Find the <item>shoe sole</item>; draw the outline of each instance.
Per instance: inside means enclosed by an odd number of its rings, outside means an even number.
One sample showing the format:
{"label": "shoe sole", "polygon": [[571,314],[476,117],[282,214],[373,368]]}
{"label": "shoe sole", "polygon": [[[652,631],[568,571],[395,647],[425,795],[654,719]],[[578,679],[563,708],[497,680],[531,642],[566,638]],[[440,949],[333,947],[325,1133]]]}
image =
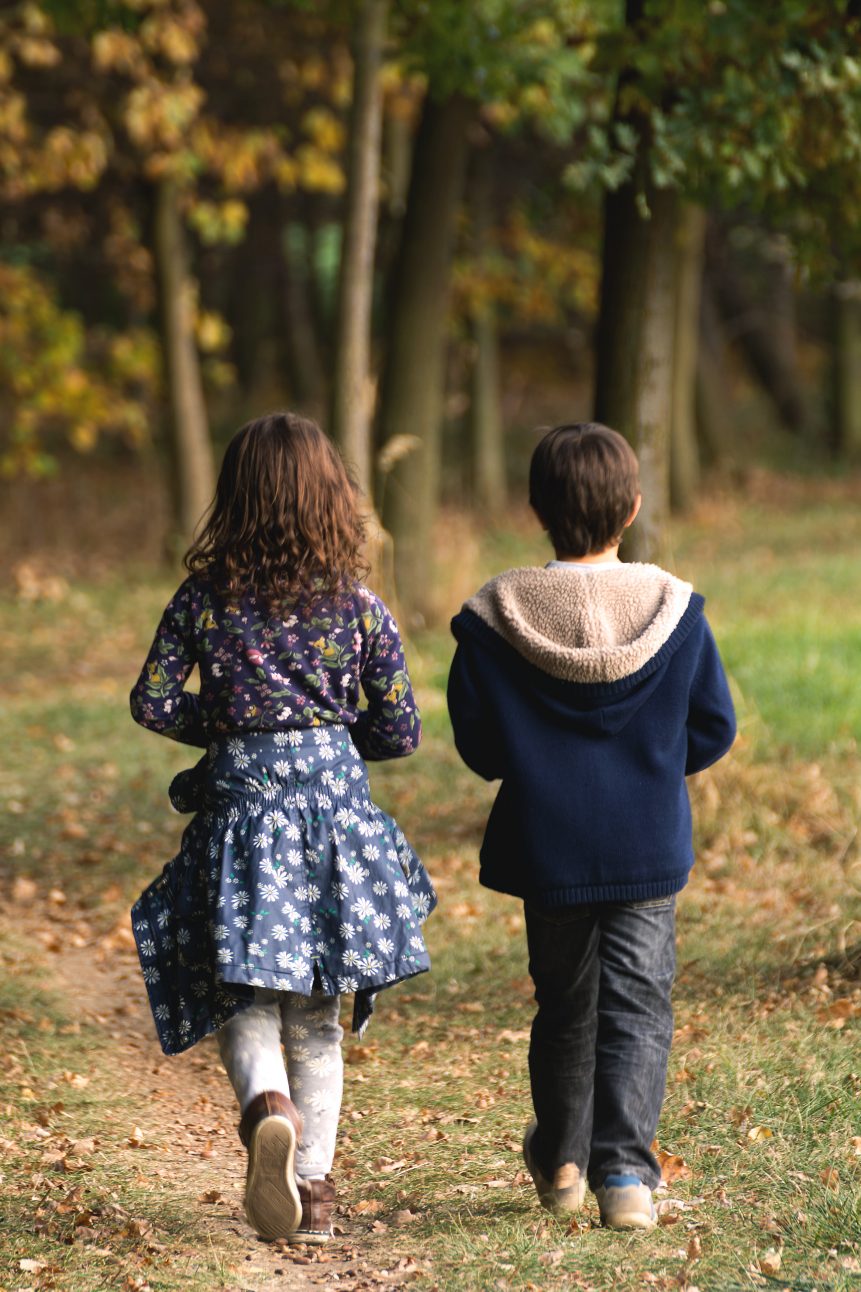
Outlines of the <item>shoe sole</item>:
{"label": "shoe sole", "polygon": [[325,1233],[321,1231],[306,1231],[298,1230],[288,1236],[288,1241],[290,1245],[321,1245],[326,1243],[332,1239],[333,1235],[332,1231]]}
{"label": "shoe sole", "polygon": [[656,1227],[657,1223],[656,1218],[648,1217],[636,1212],[624,1213],[615,1214],[612,1218],[606,1217],[601,1217],[603,1226],[617,1230],[650,1230]]}
{"label": "shoe sole", "polygon": [[295,1158],[297,1139],[294,1127],[288,1119],[272,1114],[260,1121],[254,1128],[251,1135],[245,1199],[245,1211],[249,1223],[261,1237],[268,1239],[287,1238],[297,1230],[302,1218],[302,1208],[295,1180]]}

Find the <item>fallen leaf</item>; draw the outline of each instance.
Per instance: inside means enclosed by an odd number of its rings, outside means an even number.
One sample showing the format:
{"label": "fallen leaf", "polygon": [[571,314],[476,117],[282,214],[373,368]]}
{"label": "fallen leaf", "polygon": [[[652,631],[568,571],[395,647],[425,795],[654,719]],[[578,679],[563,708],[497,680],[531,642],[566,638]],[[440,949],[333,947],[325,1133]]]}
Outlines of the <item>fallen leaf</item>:
{"label": "fallen leaf", "polygon": [[96,1139],[92,1137],[89,1138],[73,1141],[68,1150],[68,1155],[75,1158],[82,1158],[90,1155],[95,1151],[96,1143]]}
{"label": "fallen leaf", "polygon": [[849,997],[841,997],[820,1008],[817,1013],[817,1020],[836,1030],[844,1026],[847,1020],[861,1016],[861,1004]]}
{"label": "fallen leaf", "polygon": [[61,1079],[66,1083],[75,1088],[84,1088],[89,1084],[90,1078],[78,1073],[70,1071],[63,1071]]}
{"label": "fallen leaf", "polygon": [[368,1200],[361,1200],[352,1206],[352,1214],[357,1215],[372,1215],[380,1212],[383,1208],[383,1202],[377,1199],[372,1199]]}
{"label": "fallen leaf", "polygon": [[344,1055],[344,1061],[349,1065],[355,1065],[364,1063],[378,1056],[378,1047],[369,1045],[353,1045],[346,1049]]}
{"label": "fallen leaf", "polygon": [[776,1275],[780,1270],[782,1259],[780,1251],[776,1248],[769,1248],[763,1255],[759,1257],[757,1264],[761,1273],[768,1275]]}
{"label": "fallen leaf", "polygon": [[11,890],[11,894],[13,902],[20,905],[27,905],[31,904],[35,901],[38,894],[38,886],[33,880],[25,876],[17,876],[13,883]]}
{"label": "fallen leaf", "polygon": [[679,1180],[689,1179],[693,1176],[691,1169],[686,1163],[681,1155],[671,1153],[661,1149],[656,1144],[655,1152],[661,1171],[661,1176],[664,1183],[669,1184]]}

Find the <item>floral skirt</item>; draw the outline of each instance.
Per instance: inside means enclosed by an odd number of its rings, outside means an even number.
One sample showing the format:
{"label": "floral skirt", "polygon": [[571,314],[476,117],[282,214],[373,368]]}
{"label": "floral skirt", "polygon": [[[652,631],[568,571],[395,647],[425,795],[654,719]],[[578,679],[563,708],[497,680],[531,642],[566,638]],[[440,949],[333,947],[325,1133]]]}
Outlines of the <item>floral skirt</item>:
{"label": "floral skirt", "polygon": [[159,1039],[166,1054],[179,1053],[219,1027],[252,1000],[255,986],[309,994],[316,985],[328,994],[356,992],[353,1026],[360,1034],[369,1019],[377,990],[430,968],[420,926],[437,902],[425,869],[394,820],[371,801],[366,767],[344,726],[327,726],[285,732],[237,735],[215,739],[198,769],[179,778],[193,778],[198,810],[183,835],[180,851],[132,908],[132,924]]}

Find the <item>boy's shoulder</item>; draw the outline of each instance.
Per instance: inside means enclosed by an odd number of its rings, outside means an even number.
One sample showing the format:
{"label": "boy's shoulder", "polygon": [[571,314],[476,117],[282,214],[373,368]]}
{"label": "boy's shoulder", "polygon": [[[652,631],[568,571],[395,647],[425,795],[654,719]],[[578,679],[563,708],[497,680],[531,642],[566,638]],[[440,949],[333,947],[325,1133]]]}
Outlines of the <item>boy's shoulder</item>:
{"label": "boy's shoulder", "polygon": [[467,600],[451,626],[457,641],[477,640],[490,645],[500,641],[543,671],[567,681],[609,681],[632,675],[672,642],[677,647],[702,617],[704,599],[688,583],[655,564],[623,563],[602,566],[574,565],[513,568],[494,577]]}
{"label": "boy's shoulder", "polygon": [[621,562],[617,564],[589,565],[552,563],[544,566],[512,567],[493,577],[465,602],[460,613],[467,612],[492,624],[500,619],[549,617],[552,622],[562,612],[576,612],[581,606],[605,607],[627,622],[651,619],[660,609],[676,611],[684,609],[695,596],[701,605],[704,600],[696,594],[691,584],[657,565],[647,563]]}

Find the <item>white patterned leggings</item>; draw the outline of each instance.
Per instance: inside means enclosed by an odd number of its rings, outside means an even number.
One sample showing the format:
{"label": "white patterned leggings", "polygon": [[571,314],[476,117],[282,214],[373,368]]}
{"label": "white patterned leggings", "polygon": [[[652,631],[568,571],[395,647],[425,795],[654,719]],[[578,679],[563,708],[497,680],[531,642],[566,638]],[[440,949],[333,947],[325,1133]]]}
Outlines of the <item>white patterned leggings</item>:
{"label": "white patterned leggings", "polygon": [[303,1135],[296,1154],[296,1174],[305,1179],[324,1178],[332,1167],[343,1086],[342,1029],[339,1023],[339,996],[328,996],[317,990],[310,995],[256,988],[254,1003],[233,1017],[216,1033],[220,1055],[242,1111],[263,1091],[277,1091],[292,1099],[303,1118]]}

